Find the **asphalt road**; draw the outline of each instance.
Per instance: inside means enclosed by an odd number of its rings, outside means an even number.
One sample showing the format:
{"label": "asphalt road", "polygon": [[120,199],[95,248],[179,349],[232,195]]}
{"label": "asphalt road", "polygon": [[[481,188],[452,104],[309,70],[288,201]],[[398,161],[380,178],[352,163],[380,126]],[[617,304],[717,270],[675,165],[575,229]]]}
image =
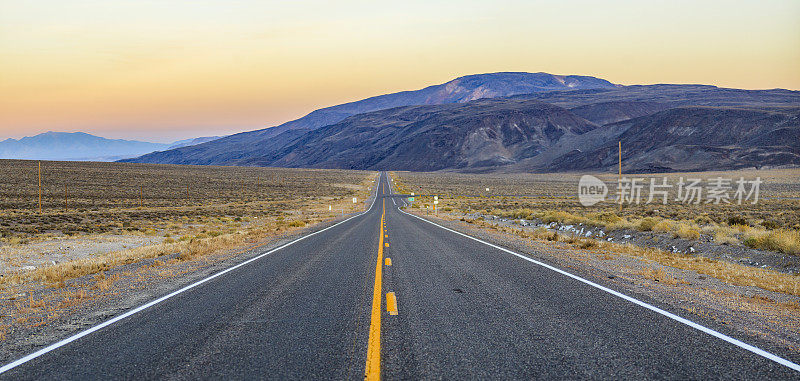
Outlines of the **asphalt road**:
{"label": "asphalt road", "polygon": [[[786,366],[587,283],[405,214],[396,207],[404,201],[382,196],[390,193],[386,175],[382,175],[376,200],[368,212],[286,246],[70,342],[30,358],[0,375],[5,379],[355,379],[378,375],[388,379],[553,379],[557,378],[622,379],[796,379],[800,374]],[[724,327],[710,327],[724,333]]]}

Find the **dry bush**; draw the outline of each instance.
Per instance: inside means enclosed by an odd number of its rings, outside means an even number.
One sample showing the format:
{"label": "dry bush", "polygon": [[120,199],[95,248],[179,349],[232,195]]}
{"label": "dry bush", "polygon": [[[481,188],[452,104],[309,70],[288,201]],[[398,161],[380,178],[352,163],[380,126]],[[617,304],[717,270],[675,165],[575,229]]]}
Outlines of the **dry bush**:
{"label": "dry bush", "polygon": [[579,241],[577,246],[582,249],[588,249],[595,248],[599,246],[598,241],[593,239],[582,239]]}
{"label": "dry bush", "polygon": [[651,217],[647,217],[640,220],[637,225],[636,228],[641,231],[652,231],[656,225],[658,225],[660,221],[658,219]]}
{"label": "dry bush", "polygon": [[691,240],[696,240],[700,238],[700,231],[696,228],[689,225],[685,223],[678,223],[674,231],[674,235],[681,238]]}
{"label": "dry bush", "polygon": [[106,291],[111,288],[115,281],[119,279],[119,275],[115,274],[107,278],[103,273],[97,274],[103,276],[95,276],[95,281],[96,279],[95,285],[92,287],[101,291]]}
{"label": "dry bush", "polygon": [[719,231],[714,234],[714,242],[725,245],[735,245],[739,243],[740,242],[738,238],[734,236],[727,234],[723,231]]}
{"label": "dry bush", "polygon": [[800,232],[793,230],[782,230],[764,231],[751,230],[745,233],[744,244],[752,248],[775,251],[791,254],[800,254]]}

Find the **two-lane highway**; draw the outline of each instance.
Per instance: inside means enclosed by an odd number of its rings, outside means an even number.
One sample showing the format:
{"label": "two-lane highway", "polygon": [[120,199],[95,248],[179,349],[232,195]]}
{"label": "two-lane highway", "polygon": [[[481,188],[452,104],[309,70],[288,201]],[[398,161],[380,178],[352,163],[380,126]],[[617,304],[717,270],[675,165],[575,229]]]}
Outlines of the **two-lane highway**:
{"label": "two-lane highway", "polygon": [[383,196],[391,192],[387,176],[383,173],[376,188],[377,198],[367,212],[271,252],[220,275],[172,295],[69,342],[60,343],[3,368],[7,379],[164,378],[219,378],[350,379],[383,377],[388,379],[561,378],[669,378],[680,379],[735,378],[740,379],[797,378],[796,365],[710,329],[691,323],[656,307],[515,254],[427,222],[397,209],[403,201]]}

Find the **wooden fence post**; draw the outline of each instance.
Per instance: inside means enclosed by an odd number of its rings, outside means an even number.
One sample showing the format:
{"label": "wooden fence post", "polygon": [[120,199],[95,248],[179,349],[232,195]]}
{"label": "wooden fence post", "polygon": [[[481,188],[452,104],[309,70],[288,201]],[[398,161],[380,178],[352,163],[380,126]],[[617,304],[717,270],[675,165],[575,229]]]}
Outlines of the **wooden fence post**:
{"label": "wooden fence post", "polygon": [[[622,171],[621,166],[621,139],[618,143],[618,166],[619,164],[618,171],[618,183],[617,187],[619,188],[619,187],[621,183],[621,175]],[[618,188],[618,194],[619,210],[621,213],[622,209],[622,193],[621,193]]]}

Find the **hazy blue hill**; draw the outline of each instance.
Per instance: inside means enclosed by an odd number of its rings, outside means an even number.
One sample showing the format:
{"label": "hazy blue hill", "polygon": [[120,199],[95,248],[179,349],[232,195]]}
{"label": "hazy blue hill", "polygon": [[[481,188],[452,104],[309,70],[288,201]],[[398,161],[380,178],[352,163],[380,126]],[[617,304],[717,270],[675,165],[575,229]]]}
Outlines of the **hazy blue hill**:
{"label": "hazy blue hill", "polygon": [[29,137],[24,137],[18,140],[10,139],[0,142],[0,158],[9,159],[75,160],[109,160],[140,155],[161,149],[166,149],[170,144],[154,143],[130,140],[116,139],[108,139],[81,132],[66,133],[51,131]]}
{"label": "hazy blue hill", "polygon": [[139,156],[150,152],[200,143],[218,138],[219,137],[207,137],[188,139],[172,143],[156,143],[132,140],[116,139],[109,139],[81,132],[74,132],[70,133],[50,131],[33,136],[0,141],[0,159],[28,159],[51,160],[81,160],[110,161]]}

